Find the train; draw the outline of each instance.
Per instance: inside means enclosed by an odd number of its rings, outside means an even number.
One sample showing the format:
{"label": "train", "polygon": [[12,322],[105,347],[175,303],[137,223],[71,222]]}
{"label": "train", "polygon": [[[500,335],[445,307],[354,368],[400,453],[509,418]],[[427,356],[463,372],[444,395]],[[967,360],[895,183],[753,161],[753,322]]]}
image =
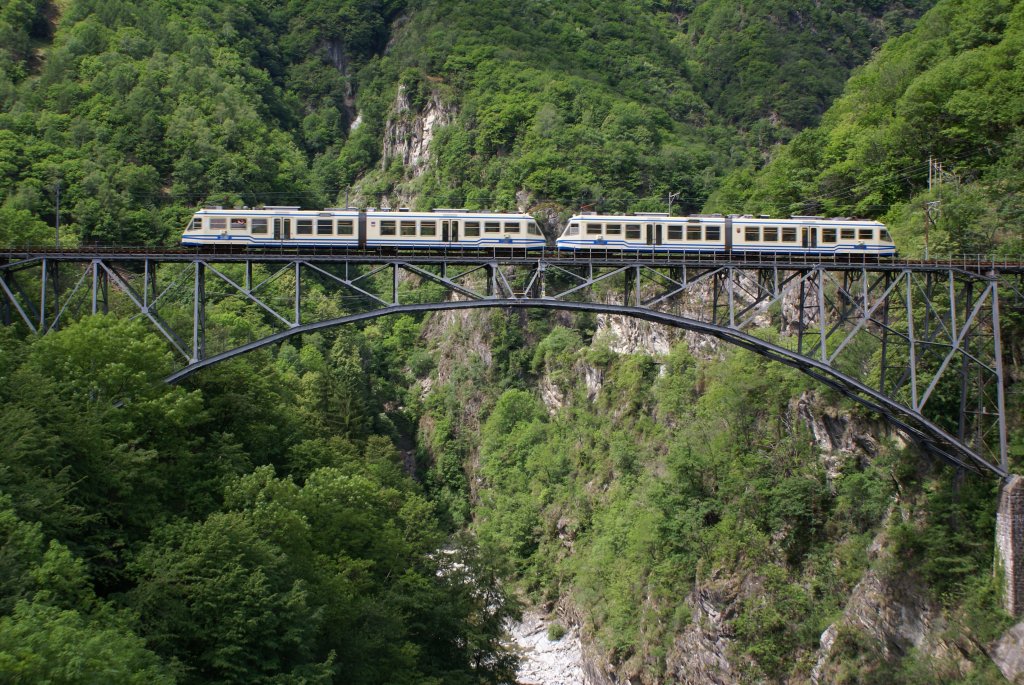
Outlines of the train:
{"label": "train", "polygon": [[[270,206],[257,209],[205,208],[196,212],[182,235],[183,246],[222,246],[320,248],[392,248],[396,250],[438,249],[471,251],[510,248],[544,250],[548,244],[536,220],[527,213],[498,213],[460,209],[437,209],[425,211],[337,208],[310,211],[290,206]],[[764,216],[708,214],[677,216],[661,213],[612,214],[583,213],[571,216],[555,242],[556,249],[567,252],[600,250],[643,253],[772,254],[875,257],[896,255],[896,247],[884,223],[843,217],[797,216],[781,219]]]}
{"label": "train", "polygon": [[877,221],[813,216],[795,216],[785,219],[745,215],[697,215],[673,217],[666,214],[647,213],[627,215],[580,214],[570,217],[556,243],[560,250],[592,250],[599,249],[633,251],[762,254],[804,254],[820,256],[852,255],[891,256],[896,254],[896,247],[885,225]]}
{"label": "train", "polygon": [[498,248],[544,249],[546,242],[540,227],[531,215],[522,213],[498,213],[443,209],[420,212],[405,210],[365,210],[353,208],[332,208],[321,210],[305,210],[290,206],[270,206],[259,209],[240,209],[206,208],[195,213],[182,236],[182,246],[213,246],[242,245],[253,248],[286,246],[301,248],[373,248],[418,249],[445,248],[471,250]]}

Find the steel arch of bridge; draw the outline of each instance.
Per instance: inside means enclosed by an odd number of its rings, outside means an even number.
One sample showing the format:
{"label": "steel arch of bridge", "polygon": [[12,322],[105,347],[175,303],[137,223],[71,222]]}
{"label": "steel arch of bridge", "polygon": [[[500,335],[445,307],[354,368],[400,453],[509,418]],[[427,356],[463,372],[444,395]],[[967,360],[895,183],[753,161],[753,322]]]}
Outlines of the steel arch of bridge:
{"label": "steel arch of bridge", "polygon": [[[55,253],[0,252],[0,316],[5,324],[18,323],[39,334],[58,329],[65,322],[83,314],[116,311],[143,318],[168,341],[184,365],[166,380],[174,383],[208,366],[295,335],[390,314],[493,307],[558,309],[628,316],[709,335],[789,365],[881,414],[934,456],[973,471],[1008,477],[1005,387],[1000,329],[1000,289],[1019,304],[1024,265],[986,262],[823,263],[786,257],[729,261],[720,257],[625,254],[581,255],[507,253],[394,256],[373,253],[305,254],[198,254],[171,250],[155,254],[76,251]],[[207,317],[208,304],[227,301],[260,314],[266,329],[244,345],[217,349],[220,325]],[[424,283],[434,284],[435,301],[421,301]]]}

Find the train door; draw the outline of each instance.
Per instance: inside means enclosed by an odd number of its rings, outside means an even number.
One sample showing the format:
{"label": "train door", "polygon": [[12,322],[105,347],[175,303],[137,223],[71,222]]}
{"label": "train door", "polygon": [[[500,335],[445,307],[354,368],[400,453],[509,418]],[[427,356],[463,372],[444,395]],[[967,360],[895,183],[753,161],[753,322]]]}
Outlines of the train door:
{"label": "train door", "polygon": [[813,248],[817,247],[817,227],[807,226],[802,226],[802,246],[805,248]]}
{"label": "train door", "polygon": [[290,237],[291,219],[274,218],[273,222],[274,230],[274,240],[289,240],[291,236]]}
{"label": "train door", "polygon": [[[447,241],[454,243],[459,241],[459,223],[456,219],[450,222],[449,233]],[[445,222],[446,224],[449,222]]]}
{"label": "train door", "polygon": [[646,224],[646,245],[661,245],[662,243],[663,224]]}

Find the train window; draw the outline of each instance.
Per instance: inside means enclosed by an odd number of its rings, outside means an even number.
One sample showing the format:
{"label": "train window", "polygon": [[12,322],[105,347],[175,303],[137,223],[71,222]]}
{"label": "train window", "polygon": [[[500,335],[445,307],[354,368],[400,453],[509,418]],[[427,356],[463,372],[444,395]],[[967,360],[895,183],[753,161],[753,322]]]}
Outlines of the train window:
{"label": "train window", "polygon": [[784,242],[794,243],[797,242],[797,231],[795,226],[782,226],[781,240]]}
{"label": "train window", "polygon": [[190,226],[188,230],[192,231],[196,231],[201,230],[202,226],[202,219],[196,215],[191,221]]}
{"label": "train window", "polygon": [[702,237],[701,225],[698,222],[693,224],[687,224],[686,231],[686,237],[687,241],[700,241]]}
{"label": "train window", "polygon": [[858,231],[858,240],[874,240],[874,230],[870,228],[860,228]]}
{"label": "train window", "polygon": [[587,235],[602,235],[602,224],[596,223],[586,223],[586,231]]}
{"label": "train window", "polygon": [[310,219],[298,219],[296,226],[296,233],[300,235],[311,235],[313,230],[313,221]]}
{"label": "train window", "polygon": [[705,239],[709,241],[717,241],[721,239],[721,225],[716,224],[713,224],[705,226]]}
{"label": "train window", "polygon": [[676,224],[669,224],[667,228],[667,238],[670,240],[682,240],[683,234],[683,229],[682,225]]}
{"label": "train window", "polygon": [[404,220],[400,222],[400,234],[403,236],[416,236],[416,223],[417,222],[413,221]]}
{"label": "train window", "polygon": [[638,224],[626,224],[626,240],[639,240],[641,237],[641,226]]}
{"label": "train window", "polygon": [[266,235],[268,232],[268,220],[265,218],[253,218],[251,221],[251,233],[255,235]]}
{"label": "train window", "polygon": [[542,235],[538,225],[533,221],[528,222],[527,230],[528,234],[538,236]]}
{"label": "train window", "polygon": [[579,223],[570,223],[567,229],[566,234],[568,236],[575,236],[579,235]]}
{"label": "train window", "polygon": [[766,242],[778,242],[778,226],[764,226],[763,231],[763,240]]}
{"label": "train window", "polygon": [[436,221],[420,221],[420,235],[423,236],[433,237],[436,236]]}
{"label": "train window", "polygon": [[621,235],[622,228],[620,224],[605,224],[605,231],[607,235]]}
{"label": "train window", "polygon": [[500,232],[500,222],[484,222],[484,229],[485,233],[496,233]]}
{"label": "train window", "polygon": [[227,219],[222,217],[209,218],[209,223],[210,229],[219,230],[226,229],[227,225]]}
{"label": "train window", "polygon": [[396,236],[396,222],[393,220],[382,220],[380,227],[380,234],[383,236]]}
{"label": "train window", "polygon": [[466,221],[464,224],[464,237],[480,237],[480,222],[470,221]]}
{"label": "train window", "polygon": [[856,238],[855,233],[855,229],[851,228],[842,228],[841,231],[841,236],[840,236],[842,240],[853,240]]}
{"label": "train window", "polygon": [[520,222],[504,222],[504,231],[507,233],[519,233],[521,229]]}
{"label": "train window", "polygon": [[353,222],[350,220],[337,220],[337,231],[338,235],[353,235]]}
{"label": "train window", "polygon": [[745,240],[748,242],[758,242],[760,239],[760,226],[745,226]]}
{"label": "train window", "polygon": [[317,235],[329,235],[333,234],[333,221],[330,219],[317,219]]}
{"label": "train window", "polygon": [[889,233],[886,229],[880,229],[880,240],[888,243],[892,243],[893,241]]}
{"label": "train window", "polygon": [[834,228],[822,228],[821,237],[821,243],[836,243],[837,239],[837,230]]}
{"label": "train window", "polygon": [[238,230],[242,231],[247,230],[248,226],[247,227],[248,221],[245,217],[231,217],[229,221],[229,228],[232,230]]}

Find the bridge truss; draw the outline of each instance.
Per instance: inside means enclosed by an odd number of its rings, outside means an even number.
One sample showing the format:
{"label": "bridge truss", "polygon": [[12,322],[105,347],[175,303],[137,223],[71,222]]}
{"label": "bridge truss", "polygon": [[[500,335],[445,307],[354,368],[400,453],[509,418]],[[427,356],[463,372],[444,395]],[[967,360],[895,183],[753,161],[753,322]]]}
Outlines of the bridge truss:
{"label": "bridge truss", "polygon": [[[171,345],[182,367],[167,379],[173,383],[219,361],[307,332],[390,314],[487,307],[560,309],[629,316],[706,334],[794,367],[885,417],[931,454],[969,470],[1008,477],[1006,389],[1000,322],[1001,298],[1020,308],[1024,265],[981,262],[822,263],[790,257],[728,261],[719,256],[616,254],[573,255],[512,253],[390,255],[372,252],[307,254],[272,253],[208,254],[169,250],[155,253],[83,251],[39,253],[0,252],[0,320],[42,335],[81,315],[111,311],[145,319]],[[222,311],[255,311],[261,324],[246,344],[227,345]]]}

